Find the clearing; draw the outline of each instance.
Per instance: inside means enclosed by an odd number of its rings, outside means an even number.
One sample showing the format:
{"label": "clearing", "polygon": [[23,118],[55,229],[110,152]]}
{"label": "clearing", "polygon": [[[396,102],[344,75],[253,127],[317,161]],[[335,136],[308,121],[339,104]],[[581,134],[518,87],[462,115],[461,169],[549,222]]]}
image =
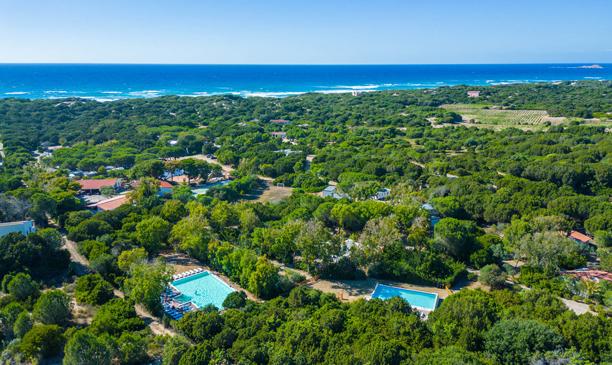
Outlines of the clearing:
{"label": "clearing", "polygon": [[526,130],[541,129],[550,125],[560,125],[568,120],[563,117],[551,117],[546,110],[511,110],[480,104],[447,104],[440,106],[445,109],[460,114],[464,122],[457,124],[460,125],[484,128],[500,129],[513,127]]}

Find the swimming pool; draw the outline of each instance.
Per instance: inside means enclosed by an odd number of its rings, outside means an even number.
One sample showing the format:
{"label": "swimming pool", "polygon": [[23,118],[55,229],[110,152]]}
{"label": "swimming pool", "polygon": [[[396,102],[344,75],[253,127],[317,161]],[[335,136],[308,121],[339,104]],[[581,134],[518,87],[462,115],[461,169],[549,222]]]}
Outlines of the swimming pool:
{"label": "swimming pool", "polygon": [[198,186],[193,189],[192,190],[193,195],[196,196],[206,194],[210,189],[210,188],[218,186],[224,186],[230,183],[232,181],[230,180],[223,180],[212,183],[208,183],[201,185]]}
{"label": "swimming pool", "polygon": [[174,288],[181,292],[181,295],[176,298],[177,301],[184,303],[190,301],[199,308],[211,304],[215,306],[219,309],[223,309],[223,302],[227,296],[234,290],[215,275],[209,272],[206,271],[184,278],[173,281],[171,284]]}
{"label": "swimming pool", "polygon": [[371,296],[373,298],[377,298],[385,300],[394,297],[400,297],[410,304],[412,307],[423,310],[432,311],[436,308],[438,299],[438,294],[406,289],[382,284],[377,284]]}

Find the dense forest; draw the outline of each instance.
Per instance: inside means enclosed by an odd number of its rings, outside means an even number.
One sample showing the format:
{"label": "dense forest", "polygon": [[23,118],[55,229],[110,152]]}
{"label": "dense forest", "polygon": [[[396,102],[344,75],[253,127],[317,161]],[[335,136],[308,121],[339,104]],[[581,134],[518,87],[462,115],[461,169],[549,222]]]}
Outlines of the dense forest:
{"label": "dense forest", "polygon": [[[0,99],[0,223],[32,219],[38,230],[26,236],[13,233],[0,237],[0,363],[13,364],[52,361],[68,364],[134,364],[160,361],[164,364],[591,364],[612,362],[612,282],[578,279],[566,271],[585,267],[612,272],[612,138],[606,124],[612,117],[612,82],[591,81],[475,87],[463,86],[350,94],[306,94],[282,99],[232,96],[166,97],[105,102],[77,99],[36,100]],[[174,321],[165,314],[159,299],[174,271],[165,256],[178,252],[221,274],[243,289],[227,296],[222,308],[207,307]],[[307,287],[309,280],[378,280],[454,290],[427,318],[400,298],[348,300]],[[565,120],[534,131],[510,125],[497,130],[464,126],[461,115],[439,107],[448,104],[475,104],[507,110],[538,109]],[[136,182],[126,195],[129,203],[99,213],[88,209],[77,179],[82,175]],[[188,184],[175,184],[170,191],[161,192],[158,181],[179,170],[191,180],[204,182],[231,169],[232,181],[196,196]],[[291,195],[279,201],[257,200],[260,191],[278,186],[291,190]],[[592,237],[590,245],[567,238],[572,230]],[[586,313],[578,314],[566,305],[567,300],[585,306]],[[331,184],[339,194],[333,198],[320,192]],[[143,311],[165,326],[167,333],[152,325]],[[373,198],[384,188],[391,192],[389,197]],[[77,252],[68,253],[66,241],[74,243]],[[479,97],[468,97],[468,90],[479,90]]]}

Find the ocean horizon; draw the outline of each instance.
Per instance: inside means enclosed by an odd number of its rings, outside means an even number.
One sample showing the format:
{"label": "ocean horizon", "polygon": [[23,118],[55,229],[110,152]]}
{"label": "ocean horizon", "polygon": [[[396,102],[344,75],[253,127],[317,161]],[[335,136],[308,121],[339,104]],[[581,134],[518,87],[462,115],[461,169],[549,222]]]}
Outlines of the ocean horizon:
{"label": "ocean horizon", "polygon": [[324,94],[429,88],[460,85],[486,86],[519,83],[594,80],[612,80],[612,64],[573,63],[569,64],[477,64],[399,65],[234,65],[108,64],[0,64],[0,98],[53,99],[75,97],[105,101],[133,98],[147,98],[171,95],[186,96],[205,96],[227,94],[248,97],[284,97],[312,92]]}

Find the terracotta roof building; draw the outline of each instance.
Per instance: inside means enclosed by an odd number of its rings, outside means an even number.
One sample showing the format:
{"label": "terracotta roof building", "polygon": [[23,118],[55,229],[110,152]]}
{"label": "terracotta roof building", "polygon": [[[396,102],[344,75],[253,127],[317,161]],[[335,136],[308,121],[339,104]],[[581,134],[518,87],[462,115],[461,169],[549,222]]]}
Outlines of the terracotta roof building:
{"label": "terracotta roof building", "polygon": [[88,207],[97,211],[108,211],[113,210],[129,202],[128,196],[124,194],[115,197],[100,201],[94,204],[89,205]]}
{"label": "terracotta roof building", "polygon": [[569,238],[573,239],[573,240],[581,243],[588,244],[592,243],[592,238],[580,232],[576,231],[571,231],[569,235]]}
{"label": "terracotta roof building", "polygon": [[82,179],[84,180],[79,180],[75,181],[81,186],[82,191],[88,194],[93,194],[100,193],[100,190],[104,187],[111,187],[115,189],[120,188],[121,184],[120,179]]}

